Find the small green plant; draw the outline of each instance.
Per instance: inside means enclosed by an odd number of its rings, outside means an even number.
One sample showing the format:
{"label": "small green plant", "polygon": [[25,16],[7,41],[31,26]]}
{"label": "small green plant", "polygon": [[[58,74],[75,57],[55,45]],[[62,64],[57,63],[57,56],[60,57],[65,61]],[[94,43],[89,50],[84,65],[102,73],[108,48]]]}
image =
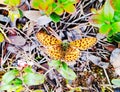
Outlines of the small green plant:
{"label": "small green plant", "polygon": [[37,73],[33,71],[31,67],[26,67],[26,68],[21,71],[20,71],[16,69],[11,70],[5,73],[2,78],[2,85],[0,86],[0,90],[9,90],[11,92],[11,91],[20,92],[25,89],[23,88],[27,86],[29,86],[27,87],[34,85],[38,85],[44,83],[44,79],[45,79],[44,75],[40,74]]}
{"label": "small green plant", "polygon": [[50,62],[48,62],[48,64],[50,67],[54,67],[63,77],[69,80],[74,80],[76,78],[76,74],[74,72],[71,68],[69,68],[67,64],[58,60],[53,60]]}
{"label": "small green plant", "polygon": [[[120,8],[119,6],[120,2],[117,1],[119,0],[114,1],[106,0],[106,1],[104,5],[101,9],[97,11],[93,9],[93,14],[90,19],[89,21],[92,25],[97,27],[99,28],[99,32],[103,34],[107,34],[108,41],[111,42],[111,41],[115,41],[112,36],[115,36],[119,31],[120,33]],[[118,2],[119,4],[116,3]]]}
{"label": "small green plant", "polygon": [[79,1],[77,0],[56,0],[58,1],[52,0],[32,0],[31,2],[31,6],[36,9],[42,10],[46,15],[50,16],[53,21],[55,22],[59,22],[60,20],[60,16],[58,15],[62,15],[64,11],[70,13],[72,13],[76,11],[76,9],[74,5],[75,4]]}
{"label": "small green plant", "polygon": [[80,87],[77,87],[70,89],[71,90],[67,92],[82,92],[81,88]]}
{"label": "small green plant", "polygon": [[8,5],[8,7],[14,7],[19,5],[21,1],[22,0],[4,0],[4,3]]}
{"label": "small green plant", "polygon": [[113,84],[117,86],[120,86],[120,79],[112,79],[111,83],[112,81],[112,85]]}
{"label": "small green plant", "polygon": [[21,2],[21,0],[4,0],[4,2],[7,6],[9,10],[9,16],[12,22],[14,22],[16,18],[19,18],[23,16],[23,14],[21,10],[16,7],[19,6]]}
{"label": "small green plant", "polygon": [[109,42],[115,42],[119,43],[120,41],[120,32],[119,32],[117,33],[116,33],[110,37],[108,39]]}

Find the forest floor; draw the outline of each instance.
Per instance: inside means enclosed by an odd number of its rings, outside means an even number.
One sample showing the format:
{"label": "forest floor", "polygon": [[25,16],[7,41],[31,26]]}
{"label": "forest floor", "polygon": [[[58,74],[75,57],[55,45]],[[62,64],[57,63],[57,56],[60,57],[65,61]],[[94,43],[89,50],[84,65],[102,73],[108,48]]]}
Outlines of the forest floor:
{"label": "forest floor", "polygon": [[[0,29],[2,34],[4,35],[5,39],[4,41],[0,43],[0,83],[1,87],[4,83],[2,82],[5,80],[9,82],[9,86],[6,84],[7,87],[0,90],[5,89],[9,92],[15,91],[16,92],[115,92],[119,92],[119,88],[111,83],[112,79],[119,78],[120,73],[118,67],[119,69],[119,52],[120,54],[119,44],[115,42],[111,43],[107,41],[106,35],[100,34],[98,28],[93,26],[89,22],[89,18],[92,14],[90,9],[94,8],[97,10],[101,8],[104,4],[106,0],[80,0],[75,6],[77,11],[73,14],[69,14],[65,12],[60,16],[60,22],[56,23],[53,22],[44,16],[39,15],[37,10],[29,9],[29,1],[19,7],[23,12],[24,16],[13,21],[9,23],[9,18],[2,12],[9,12],[4,10],[5,6],[0,5],[0,16],[5,15],[0,18]],[[96,38],[96,42],[89,41],[91,45],[90,44],[90,48],[83,50],[79,50],[80,55],[79,59],[70,62],[64,61],[69,65],[63,64],[64,69],[69,69],[65,71],[67,72],[58,69],[57,65],[59,61],[57,63],[50,57],[54,57],[55,53],[59,54],[62,48],[58,49],[60,45],[58,44],[61,39],[62,42],[66,42],[70,43],[75,41],[73,40],[77,40],[81,39],[85,40],[82,46],[89,45],[84,38],[88,38],[86,37],[91,37]],[[31,70],[34,77],[25,75],[26,79],[25,83],[20,83],[19,88],[15,82],[10,82],[16,79],[25,80],[23,76],[28,73],[30,74]],[[72,52],[65,52],[65,54],[73,53],[70,58],[72,58],[76,55],[78,48],[72,49],[75,47],[71,44]],[[44,79],[40,79],[40,83],[34,86],[34,82],[39,81],[39,78],[36,78],[37,74],[41,74],[43,77],[38,76],[42,78],[45,77]],[[55,42],[50,39],[54,39],[55,38],[58,43],[52,48],[50,41],[54,43]],[[46,30],[46,34],[40,35],[35,35],[42,30]],[[20,72],[16,75],[10,72],[10,71],[15,69]],[[46,48],[51,51],[51,54],[49,56],[46,52]],[[74,80],[68,80],[75,76],[76,76]],[[11,86],[17,88],[12,90]],[[53,61],[53,63],[47,63]],[[27,67],[25,71],[24,69]],[[38,39],[43,39],[41,40]],[[53,54],[52,51],[53,49]]]}

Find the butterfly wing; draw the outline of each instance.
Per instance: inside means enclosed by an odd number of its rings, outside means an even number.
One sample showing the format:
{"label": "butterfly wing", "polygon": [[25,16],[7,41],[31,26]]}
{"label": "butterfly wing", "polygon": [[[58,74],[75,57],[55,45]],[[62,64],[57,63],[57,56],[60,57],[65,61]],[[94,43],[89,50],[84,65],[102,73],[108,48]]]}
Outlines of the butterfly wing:
{"label": "butterfly wing", "polygon": [[51,58],[52,59],[57,60],[61,60],[63,56],[63,52],[61,46],[59,45],[53,45],[55,46],[51,46],[47,48],[47,53]]}
{"label": "butterfly wing", "polygon": [[77,40],[70,42],[70,46],[76,47],[77,48],[81,50],[86,50],[94,45],[97,41],[97,39],[93,37],[89,37],[87,38],[83,38],[79,40]]}
{"label": "butterfly wing", "polygon": [[57,39],[57,38],[54,37],[49,35],[42,31],[39,31],[36,35],[37,38],[40,43],[42,43],[42,45],[46,46],[50,46],[58,44],[61,44],[62,42],[62,41]]}
{"label": "butterfly wing", "polygon": [[76,60],[80,57],[80,50],[74,47],[70,47],[72,46],[68,47],[66,51],[65,50],[64,61],[69,65],[74,64]]}
{"label": "butterfly wing", "polygon": [[41,31],[43,30],[39,31],[36,35],[37,38],[40,43],[45,46],[46,50],[46,53],[53,59],[57,60],[61,60],[62,56],[62,52],[61,45],[62,41],[57,39],[57,38],[54,37],[47,34],[43,31]]}

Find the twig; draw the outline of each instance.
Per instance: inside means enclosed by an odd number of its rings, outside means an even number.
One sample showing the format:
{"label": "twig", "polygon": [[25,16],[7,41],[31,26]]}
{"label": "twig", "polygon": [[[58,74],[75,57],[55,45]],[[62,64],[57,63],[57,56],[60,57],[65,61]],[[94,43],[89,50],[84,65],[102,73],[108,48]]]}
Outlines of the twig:
{"label": "twig", "polygon": [[103,68],[105,74],[109,84],[111,85],[111,83],[108,75],[105,68]]}

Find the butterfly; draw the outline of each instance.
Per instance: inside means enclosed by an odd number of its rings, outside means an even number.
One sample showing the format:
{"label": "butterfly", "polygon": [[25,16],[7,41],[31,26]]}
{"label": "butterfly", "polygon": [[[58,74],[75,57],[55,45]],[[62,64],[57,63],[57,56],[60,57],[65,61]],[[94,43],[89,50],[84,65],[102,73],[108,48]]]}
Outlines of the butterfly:
{"label": "butterfly", "polygon": [[60,40],[53,36],[49,35],[45,32],[43,31],[38,31],[40,32],[36,33],[36,36],[39,42],[45,47],[47,52],[46,52],[50,58],[54,59],[55,60],[60,60],[66,62],[69,66],[69,64],[73,64],[80,56],[81,55],[80,50],[86,50],[91,47],[96,43],[97,39],[95,37],[91,37],[83,38],[78,40],[72,41],[68,43],[64,43]]}

